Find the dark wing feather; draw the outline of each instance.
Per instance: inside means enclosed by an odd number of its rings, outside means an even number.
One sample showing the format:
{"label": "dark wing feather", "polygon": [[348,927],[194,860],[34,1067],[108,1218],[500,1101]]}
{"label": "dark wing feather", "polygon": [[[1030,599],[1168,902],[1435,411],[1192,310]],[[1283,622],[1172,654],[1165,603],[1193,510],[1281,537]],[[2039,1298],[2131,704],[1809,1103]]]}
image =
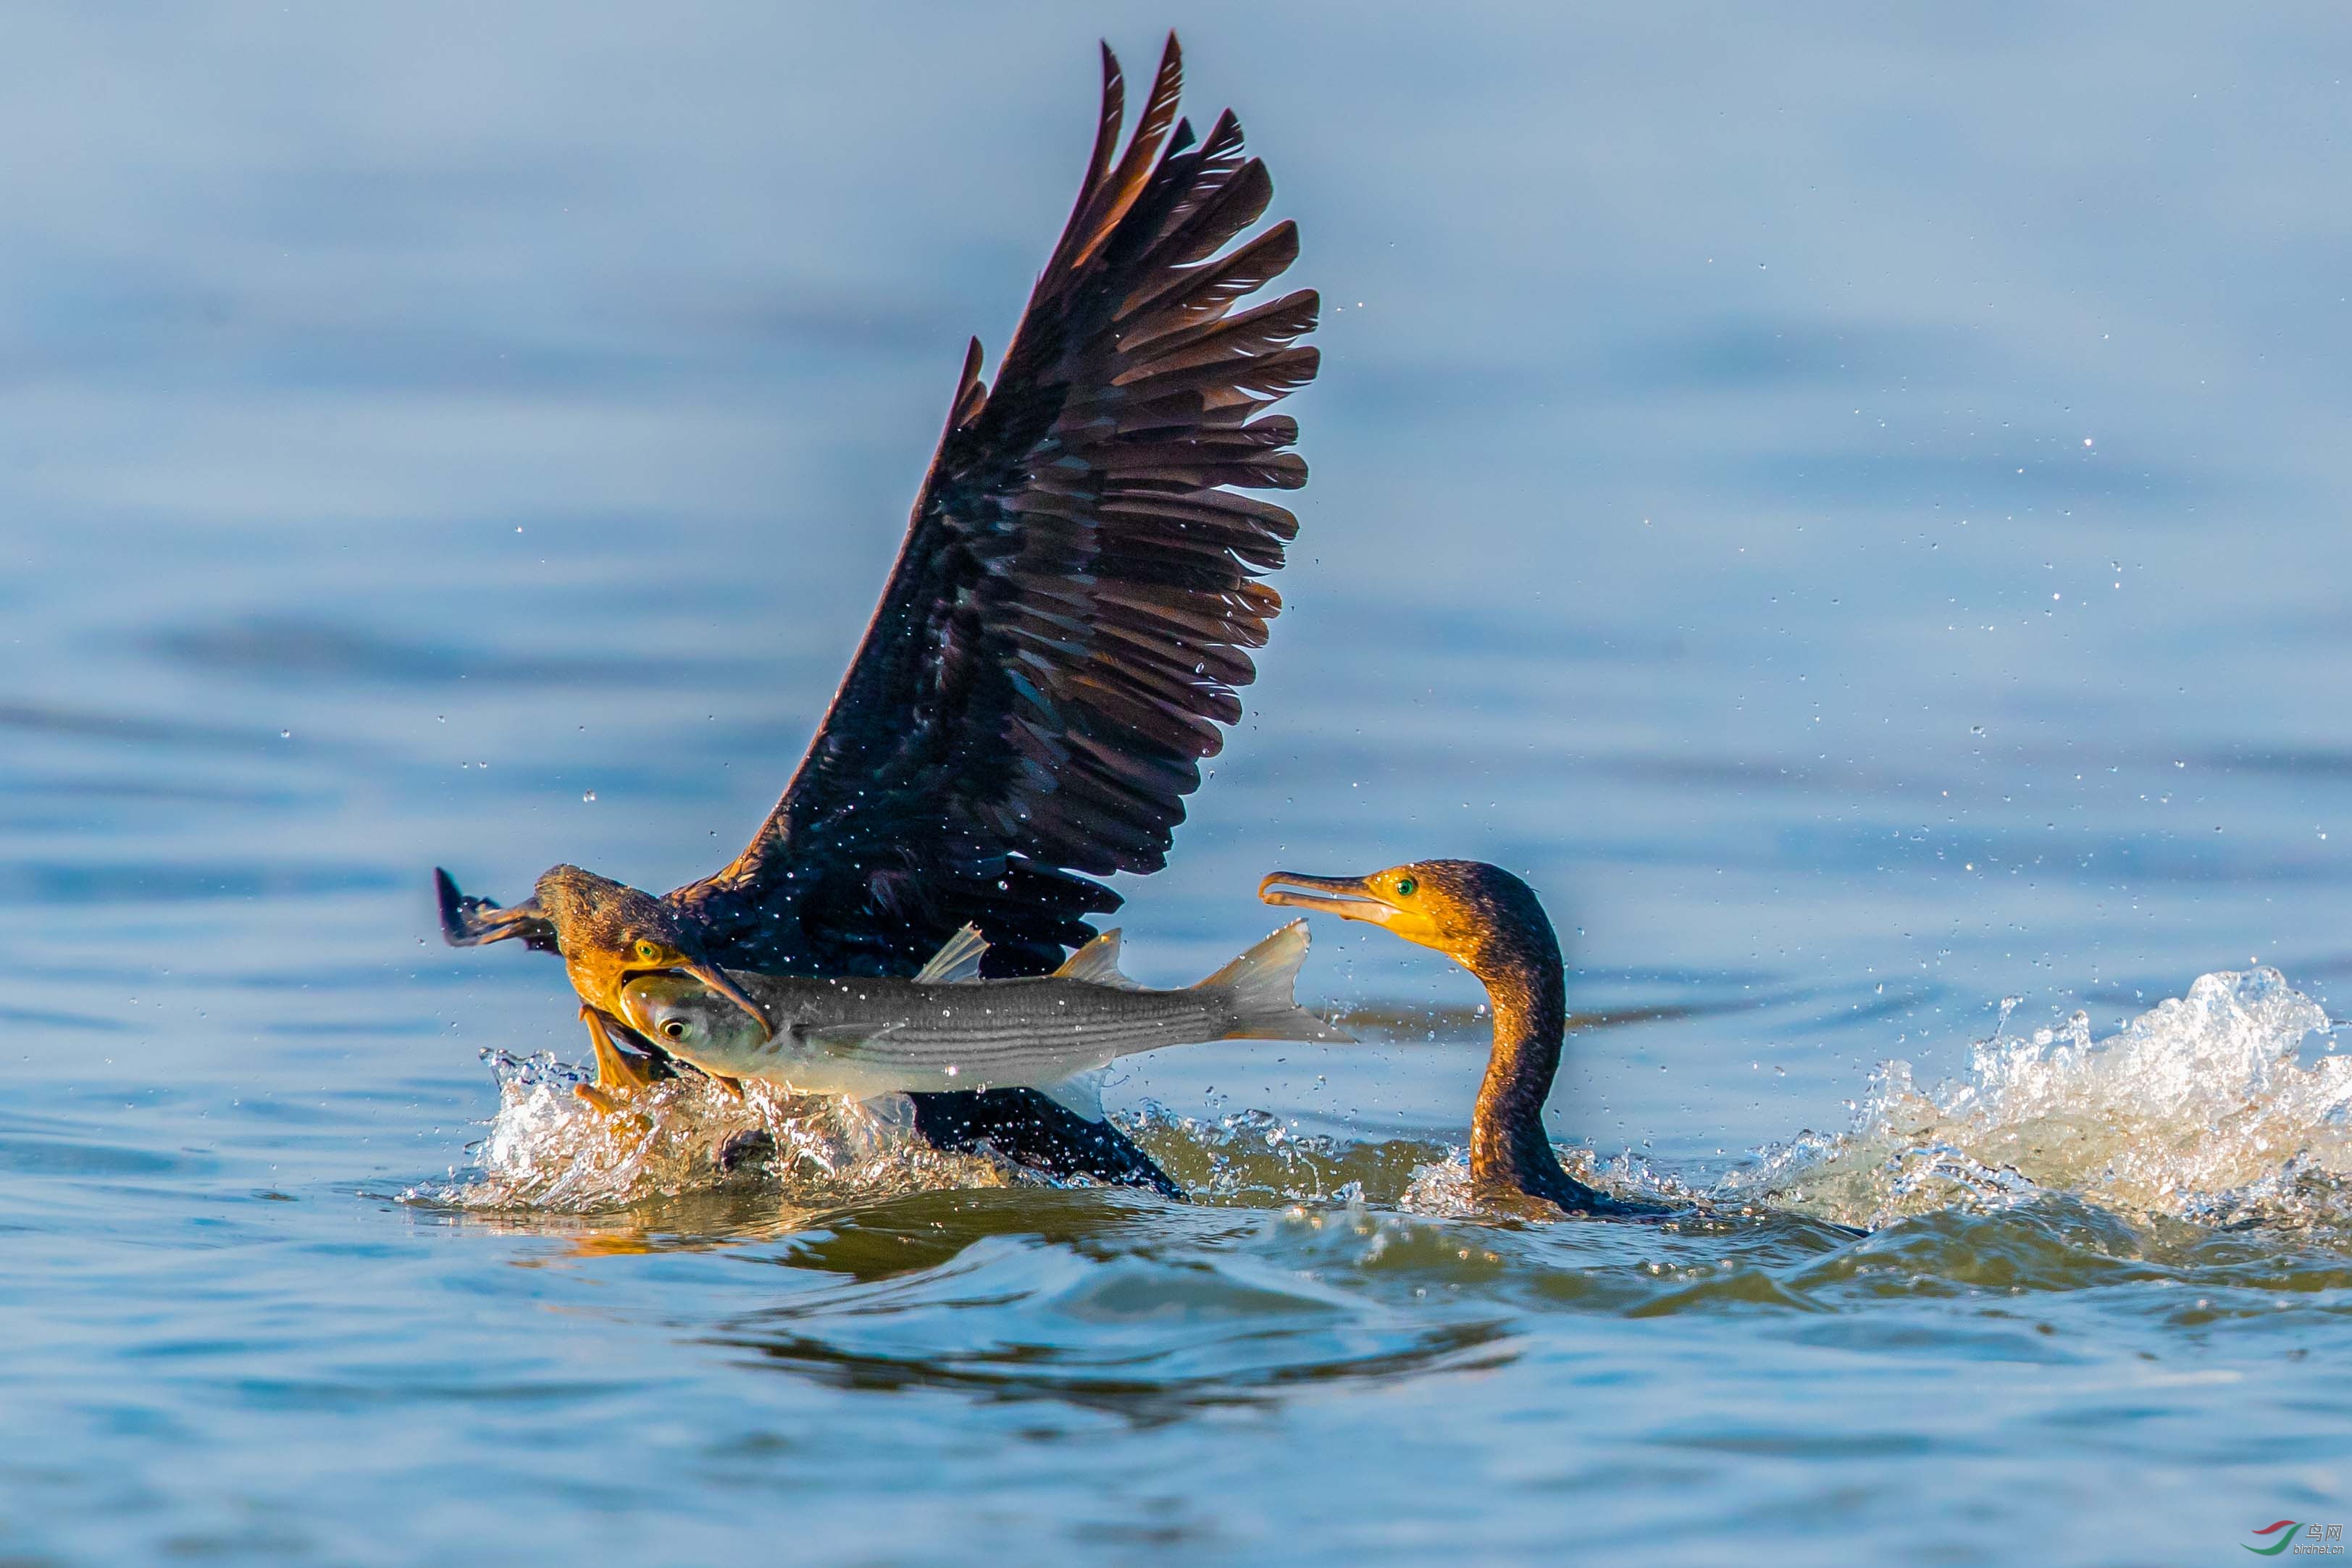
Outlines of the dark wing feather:
{"label": "dark wing feather", "polygon": [[1288,489],[1305,483],[1294,420],[1263,412],[1315,374],[1317,297],[1305,291],[1238,313],[1234,305],[1286,269],[1298,248],[1286,221],[1221,256],[1265,210],[1273,188],[1228,112],[1200,144],[1174,116],[1181,68],[1172,36],[1132,140],[1118,152],[1124,85],[1108,47],[1098,138],[1069,222],[1036,285],[992,386],[982,389],[975,340],[897,565],[853,666],[786,794],[740,857],[716,876],[672,895],[699,915],[721,960],[858,972],[907,972],[965,921],[979,925],[1006,973],[1047,967],[1091,935],[1083,919],[1120,901],[1092,877],[1160,868],[1205,758],[1217,752],[1280,600],[1254,577],[1279,567],[1297,524],[1288,510],[1228,488]]}

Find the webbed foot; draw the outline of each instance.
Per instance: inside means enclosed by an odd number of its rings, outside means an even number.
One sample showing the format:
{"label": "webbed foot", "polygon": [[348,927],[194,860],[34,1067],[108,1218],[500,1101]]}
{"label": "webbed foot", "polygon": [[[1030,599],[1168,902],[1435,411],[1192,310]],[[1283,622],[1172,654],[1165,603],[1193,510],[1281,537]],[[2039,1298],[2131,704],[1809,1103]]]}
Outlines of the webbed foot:
{"label": "webbed foot", "polygon": [[596,1062],[595,1083],[574,1085],[574,1095],[601,1113],[609,1115],[620,1113],[621,1102],[640,1092],[666,1074],[653,1059],[623,1050],[614,1040],[602,1011],[583,1003],[579,1014],[589,1033]]}

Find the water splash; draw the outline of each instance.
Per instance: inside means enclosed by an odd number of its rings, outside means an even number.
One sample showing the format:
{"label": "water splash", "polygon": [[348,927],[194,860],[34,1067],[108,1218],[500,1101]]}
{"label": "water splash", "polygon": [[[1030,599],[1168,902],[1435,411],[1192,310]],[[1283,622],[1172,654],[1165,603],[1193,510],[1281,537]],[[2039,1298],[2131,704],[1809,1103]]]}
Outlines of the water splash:
{"label": "water splash", "polygon": [[1444,1146],[1409,1140],[1353,1143],[1319,1134],[1304,1134],[1273,1113],[1251,1108],[1209,1121],[1179,1114],[1149,1102],[1137,1113],[1114,1119],[1198,1201],[1252,1206],[1301,1202],[1397,1201],[1422,1164],[1444,1155]]}
{"label": "water splash", "polygon": [[[1723,1209],[1786,1208],[1869,1228],[1939,1210],[1993,1214],[2062,1194],[2126,1217],[2352,1228],[2352,1055],[2299,1060],[2306,1039],[2331,1027],[2322,1009],[2271,969],[2209,975],[2109,1037],[2094,1040],[2086,1014],[2019,1040],[1996,1032],[1977,1046],[1966,1078],[1922,1091],[1903,1061],[1882,1064],[1847,1133],[1802,1133],[1708,1186],[1635,1155],[1563,1146],[1562,1164],[1578,1180],[1621,1196],[1701,1201]],[[524,1059],[488,1052],[501,1100],[473,1168],[410,1190],[409,1198],[478,1211],[586,1212],[730,1186],[796,1208],[825,1207],[947,1187],[1064,1185],[988,1154],[937,1151],[915,1134],[903,1101],[864,1103],[746,1082],[739,1097],[698,1076],[657,1083],[616,1117],[597,1114],[571,1092],[585,1074],[545,1054]],[[1433,1217],[1479,1218],[1463,1148],[1403,1138],[1366,1144],[1307,1133],[1260,1109],[1202,1121],[1150,1104],[1116,1120],[1200,1202],[1247,1206],[1367,1201]]]}
{"label": "water splash", "polygon": [[601,1114],[572,1092],[591,1075],[546,1053],[523,1058],[486,1051],[501,1098],[473,1168],[408,1190],[405,1199],[476,1210],[583,1212],[734,1184],[761,1184],[776,1190],[779,1202],[809,1208],[942,1186],[997,1186],[1013,1180],[1013,1167],[985,1155],[937,1150],[916,1134],[903,1096],[864,1102],[832,1096],[799,1096],[761,1082],[745,1082],[737,1094],[698,1074],[664,1081],[635,1095],[621,1114]]}
{"label": "water splash", "polygon": [[2071,1194],[2120,1213],[2205,1221],[2352,1224],[2352,1058],[2323,1054],[2306,1068],[2300,1060],[2306,1039],[2331,1028],[2323,1009],[2271,968],[2210,974],[2105,1039],[2094,1040],[2085,1013],[2021,1040],[1995,1035],[1977,1046],[1968,1078],[1922,1092],[1904,1061],[1883,1064],[1848,1134],[1802,1134],[1719,1184],[1717,1197],[1794,1206],[1845,1221],[1873,1225],[1943,1207],[1996,1210],[2053,1193]]}
{"label": "water splash", "polygon": [[[1562,1168],[1572,1178],[1610,1197],[1690,1203],[1706,1198],[1709,1194],[1629,1151],[1607,1157],[1584,1145],[1554,1145]],[[1475,1196],[1471,1181],[1467,1149],[1449,1146],[1439,1158],[1417,1167],[1397,1207],[1408,1212],[1440,1218],[1492,1218],[1496,1210]]]}

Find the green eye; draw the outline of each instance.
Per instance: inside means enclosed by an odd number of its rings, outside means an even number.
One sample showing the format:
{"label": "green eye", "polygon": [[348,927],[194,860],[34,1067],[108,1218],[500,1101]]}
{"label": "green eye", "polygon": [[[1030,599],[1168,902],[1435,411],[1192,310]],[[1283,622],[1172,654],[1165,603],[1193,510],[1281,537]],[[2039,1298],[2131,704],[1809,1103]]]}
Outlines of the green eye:
{"label": "green eye", "polygon": [[1412,897],[1417,890],[1417,881],[1412,877],[1407,876],[1400,879],[1396,884],[1395,891],[1398,897]]}
{"label": "green eye", "polygon": [[639,941],[635,946],[636,954],[641,959],[650,962],[657,959],[660,952],[651,941]]}

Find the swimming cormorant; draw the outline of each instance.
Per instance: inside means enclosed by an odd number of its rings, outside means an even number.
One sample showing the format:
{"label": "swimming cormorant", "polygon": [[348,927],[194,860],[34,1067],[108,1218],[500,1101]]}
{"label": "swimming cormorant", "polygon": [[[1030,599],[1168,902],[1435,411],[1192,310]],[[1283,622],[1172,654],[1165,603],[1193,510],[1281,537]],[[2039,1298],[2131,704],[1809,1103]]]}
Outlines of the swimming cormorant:
{"label": "swimming cormorant", "polygon": [[[910,975],[966,923],[989,941],[989,975],[1046,973],[1097,934],[1086,922],[1123,902],[1096,877],[1160,869],[1204,758],[1217,753],[1281,600],[1256,578],[1279,567],[1297,526],[1290,511],[1235,491],[1302,486],[1295,419],[1265,411],[1315,375],[1318,295],[1306,289],[1243,311],[1234,305],[1285,271],[1298,251],[1287,220],[1228,250],[1268,205],[1272,183],[1228,110],[1201,141],[1176,114],[1181,59],[1172,33],[1132,139],[1120,150],[1124,81],[1107,45],[1097,137],[1076,204],[990,384],[972,340],[899,556],[855,658],[790,786],[740,855],[715,873],[658,897],[567,865],[541,876],[533,898],[508,907],[466,895],[437,872],[443,933],[454,946],[512,938],[563,956],[597,1055],[597,1103],[667,1071],[661,1051],[623,1023],[617,996],[633,976],[682,968],[760,1012],[719,969],[828,976]],[[943,1147],[980,1142],[1048,1170],[1179,1191],[1123,1134],[1022,1090],[915,1095],[917,1127]]]}
{"label": "swimming cormorant", "polygon": [[1564,966],[1554,928],[1533,891],[1517,876],[1486,862],[1443,859],[1411,862],[1362,877],[1326,877],[1278,872],[1262,880],[1259,896],[1268,904],[1318,911],[1378,925],[1399,937],[1442,952],[1477,976],[1488,993],[1493,1019],[1493,1047],[1474,1113],[1470,1156],[1473,1193],[1480,1201],[1508,1207],[1554,1207],[1571,1215],[1621,1218],[1659,1217],[1676,1212],[1665,1206],[1610,1197],[1570,1176],[1561,1166],[1543,1126],[1542,1113],[1559,1063],[1566,1017]]}

